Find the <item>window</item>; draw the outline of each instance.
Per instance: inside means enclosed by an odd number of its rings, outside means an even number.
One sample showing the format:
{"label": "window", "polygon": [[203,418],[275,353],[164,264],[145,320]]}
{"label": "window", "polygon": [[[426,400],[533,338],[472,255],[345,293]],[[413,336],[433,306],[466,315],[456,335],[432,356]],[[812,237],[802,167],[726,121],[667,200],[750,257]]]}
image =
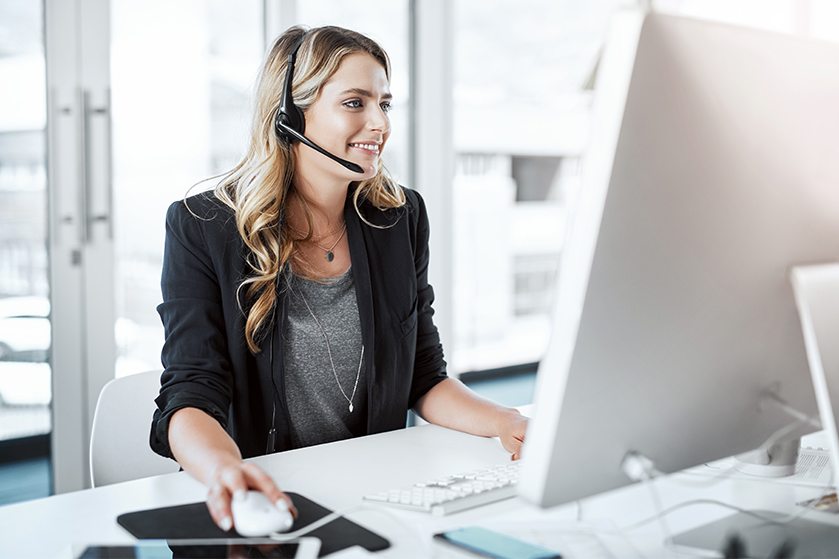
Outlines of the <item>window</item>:
{"label": "window", "polygon": [[592,92],[589,85],[611,13],[619,1],[562,2],[523,0],[514,7],[503,1],[459,0],[455,4],[454,141],[456,156],[454,187],[454,345],[451,362],[452,371],[459,373],[538,361],[546,348],[550,329],[550,307],[564,240],[566,222],[579,188],[591,110]]}
{"label": "window", "polygon": [[[161,367],[160,354],[164,333],[155,307],[161,302],[160,285],[166,209],[171,203],[184,197],[192,185],[233,167],[244,150],[248,132],[250,95],[263,55],[261,0],[230,2],[220,0],[187,2],[112,0],[112,82],[117,304],[116,334],[118,347],[116,377]],[[214,183],[199,184],[197,191],[206,189]]]}
{"label": "window", "polygon": [[46,92],[42,5],[38,2],[7,2],[0,5],[0,95],[0,231],[0,441],[50,433],[51,370],[48,362],[51,336],[47,254],[47,209],[46,144]]}

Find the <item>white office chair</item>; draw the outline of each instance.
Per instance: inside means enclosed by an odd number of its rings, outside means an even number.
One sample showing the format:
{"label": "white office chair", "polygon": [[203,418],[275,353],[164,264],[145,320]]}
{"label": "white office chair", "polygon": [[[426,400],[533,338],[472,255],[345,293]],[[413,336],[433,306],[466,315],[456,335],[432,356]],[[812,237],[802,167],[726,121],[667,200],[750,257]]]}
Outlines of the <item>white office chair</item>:
{"label": "white office chair", "polygon": [[92,427],[90,445],[90,467],[91,485],[95,487],[178,471],[179,467],[177,463],[154,453],[149,446],[149,438],[152,416],[156,407],[154,400],[159,392],[161,370],[156,370],[114,379],[106,384],[99,395]]}

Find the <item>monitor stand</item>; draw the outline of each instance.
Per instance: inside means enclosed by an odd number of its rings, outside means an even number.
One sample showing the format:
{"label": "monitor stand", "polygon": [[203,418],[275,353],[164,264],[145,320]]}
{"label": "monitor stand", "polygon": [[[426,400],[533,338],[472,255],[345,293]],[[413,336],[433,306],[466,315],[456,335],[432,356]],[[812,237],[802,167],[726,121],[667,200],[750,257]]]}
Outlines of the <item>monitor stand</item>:
{"label": "monitor stand", "polygon": [[773,478],[791,476],[795,474],[801,441],[801,437],[816,430],[821,430],[823,426],[819,419],[811,417],[790,405],[778,393],[778,386],[773,385],[763,391],[760,402],[761,407],[774,406],[789,415],[794,421],[770,435],[766,441],[757,449],[735,456],[735,470],[750,475]]}
{"label": "monitor stand", "polygon": [[784,477],[794,475],[798,458],[801,441],[800,436],[795,438],[774,443],[767,449],[762,447],[753,451],[736,456],[734,469],[743,473],[760,477]]}

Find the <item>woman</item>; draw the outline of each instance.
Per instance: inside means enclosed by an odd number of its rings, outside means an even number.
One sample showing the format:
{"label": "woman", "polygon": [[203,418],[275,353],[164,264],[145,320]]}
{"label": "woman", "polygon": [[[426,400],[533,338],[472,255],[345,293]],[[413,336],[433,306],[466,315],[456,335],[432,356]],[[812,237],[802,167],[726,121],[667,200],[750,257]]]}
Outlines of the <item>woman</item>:
{"label": "woman", "polygon": [[[447,374],[437,331],[432,321],[433,290],[427,281],[429,227],[421,196],[390,181],[380,158],[390,133],[390,67],[387,55],[376,43],[358,33],[331,26],[306,31],[295,26],[283,34],[270,50],[260,77],[249,149],[243,161],[223,178],[214,190],[171,205],[168,215],[160,313],[167,334],[162,356],[165,369],[150,441],[155,452],[175,458],[188,473],[210,487],[207,503],[213,518],[225,531],[233,527],[229,503],[250,488],[263,492],[273,501],[290,500],[257,466],[243,462],[244,457],[401,428],[411,407],[427,421],[478,435],[497,436],[516,460],[524,437],[526,420],[517,412],[479,397]],[[290,96],[283,94],[288,67]],[[303,141],[307,139],[325,150],[325,155]]]}

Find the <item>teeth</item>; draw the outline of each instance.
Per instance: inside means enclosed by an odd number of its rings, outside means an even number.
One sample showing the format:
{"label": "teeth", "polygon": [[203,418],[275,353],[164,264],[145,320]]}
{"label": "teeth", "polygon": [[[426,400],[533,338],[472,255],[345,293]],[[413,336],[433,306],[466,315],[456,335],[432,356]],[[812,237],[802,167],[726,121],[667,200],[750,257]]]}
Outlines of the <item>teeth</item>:
{"label": "teeth", "polygon": [[355,143],[350,145],[354,146],[352,147],[357,147],[368,150],[373,151],[379,151],[379,146],[376,144],[367,144]]}

